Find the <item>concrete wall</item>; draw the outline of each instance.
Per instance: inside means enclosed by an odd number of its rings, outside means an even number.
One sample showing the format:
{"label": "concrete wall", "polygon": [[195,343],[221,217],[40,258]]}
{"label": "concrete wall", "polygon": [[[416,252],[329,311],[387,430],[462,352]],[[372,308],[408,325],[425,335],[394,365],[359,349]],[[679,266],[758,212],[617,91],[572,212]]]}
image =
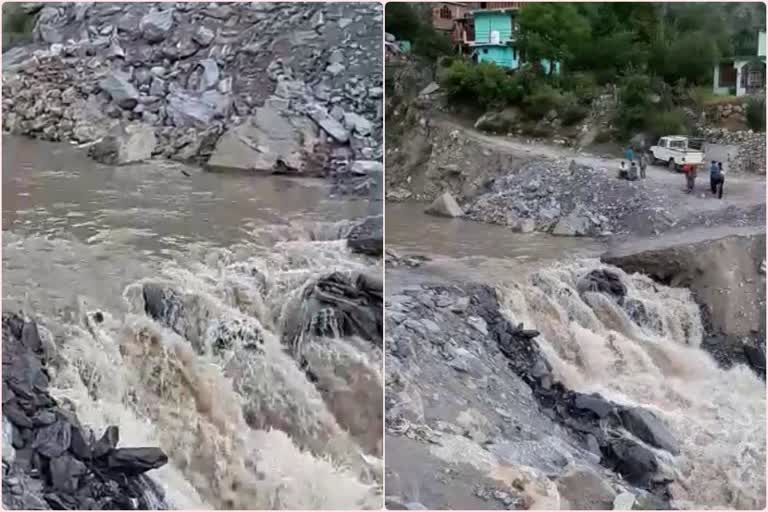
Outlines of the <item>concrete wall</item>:
{"label": "concrete wall", "polygon": [[508,12],[499,12],[490,11],[486,12],[474,12],[474,25],[475,41],[479,43],[491,43],[491,31],[498,31],[500,36],[500,42],[503,43],[513,40],[512,21],[512,15]]}
{"label": "concrete wall", "polygon": [[519,68],[519,61],[517,57],[516,52],[512,47],[506,46],[492,46],[483,46],[475,48],[475,53],[477,57],[477,62],[491,62],[505,68],[513,70]]}

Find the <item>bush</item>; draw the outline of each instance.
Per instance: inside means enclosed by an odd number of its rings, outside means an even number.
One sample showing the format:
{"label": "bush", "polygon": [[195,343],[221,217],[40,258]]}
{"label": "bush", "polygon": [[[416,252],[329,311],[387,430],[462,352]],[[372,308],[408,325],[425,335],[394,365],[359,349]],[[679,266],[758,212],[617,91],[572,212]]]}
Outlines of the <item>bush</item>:
{"label": "bush", "polygon": [[512,104],[518,103],[523,96],[524,92],[522,88],[515,79],[507,74],[505,70],[491,63],[482,63],[478,65],[471,64],[466,61],[455,60],[444,75],[443,84],[451,97],[458,100],[473,104],[477,104],[485,108],[497,108]]}
{"label": "bush", "polygon": [[575,96],[568,94],[570,95],[565,96],[558,110],[558,112],[564,126],[571,126],[576,124],[585,118],[589,114],[590,110],[589,108],[581,104]]}
{"label": "bush", "polygon": [[585,72],[577,72],[564,77],[562,83],[564,89],[573,93],[580,104],[588,105],[600,95],[600,89],[594,74]]}
{"label": "bush", "polygon": [[525,112],[528,117],[532,119],[539,119],[543,118],[552,110],[558,110],[563,101],[562,95],[555,89],[548,85],[543,85],[531,95],[525,98],[523,103]]}
{"label": "bush", "polygon": [[652,139],[667,135],[684,135],[688,133],[687,120],[686,114],[681,109],[664,112],[653,112],[648,115],[645,125]]}
{"label": "bush", "polygon": [[746,113],[746,121],[750,129],[757,132],[766,132],[765,102],[765,98],[760,98],[756,97],[750,99],[747,104]]}

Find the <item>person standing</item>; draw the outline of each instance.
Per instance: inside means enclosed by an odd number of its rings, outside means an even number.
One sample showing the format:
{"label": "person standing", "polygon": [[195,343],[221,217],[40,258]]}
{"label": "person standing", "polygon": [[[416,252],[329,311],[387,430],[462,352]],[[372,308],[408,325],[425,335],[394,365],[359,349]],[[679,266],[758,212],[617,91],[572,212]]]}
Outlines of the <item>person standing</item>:
{"label": "person standing", "polygon": [[645,180],[646,176],[646,170],[648,163],[648,157],[645,151],[641,151],[639,159],[640,169],[640,178]]}
{"label": "person standing", "polygon": [[711,192],[714,196],[716,193],[716,186],[719,181],[720,171],[719,173],[719,168],[716,161],[712,160],[710,167],[710,184]]}
{"label": "person standing", "polygon": [[695,185],[695,181],[697,173],[697,169],[695,165],[689,164],[684,164],[683,169],[686,176],[687,192],[689,194],[693,193]]}
{"label": "person standing", "polygon": [[725,172],[722,166],[722,161],[717,163],[719,177],[716,186],[717,194],[719,199],[722,199],[724,186]]}
{"label": "person standing", "polygon": [[625,151],[625,159],[629,161],[630,166],[631,164],[634,160],[634,152],[631,146],[628,146],[626,150]]}

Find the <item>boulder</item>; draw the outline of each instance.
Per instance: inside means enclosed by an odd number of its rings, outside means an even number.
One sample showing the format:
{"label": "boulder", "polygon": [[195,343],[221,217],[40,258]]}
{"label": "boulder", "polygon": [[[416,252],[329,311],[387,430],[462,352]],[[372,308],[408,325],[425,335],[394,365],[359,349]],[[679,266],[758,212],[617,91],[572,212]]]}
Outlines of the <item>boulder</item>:
{"label": "boulder", "polygon": [[593,470],[584,466],[577,466],[558,479],[557,486],[561,497],[567,499],[570,504],[570,508],[574,510],[609,510],[613,508],[613,504],[616,494],[609,483]]}
{"label": "boulder", "polygon": [[346,143],[349,139],[349,133],[340,122],[333,118],[325,108],[315,104],[313,108],[309,109],[308,114],[311,119],[323,130],[335,140],[340,143]]}
{"label": "boulder", "polygon": [[580,411],[588,411],[594,414],[600,419],[610,416],[616,409],[616,405],[596,394],[588,395],[578,393],[573,402],[573,406]]}
{"label": "boulder", "polygon": [[372,160],[355,160],[350,166],[350,172],[359,175],[370,175],[375,173],[379,173],[383,172],[383,165],[381,162]]}
{"label": "boulder", "polygon": [[577,288],[580,293],[589,292],[597,292],[607,294],[615,298],[621,303],[627,292],[626,286],[622,282],[618,274],[606,269],[597,269],[591,271],[577,282]]}
{"label": "boulder", "polygon": [[383,216],[376,216],[367,218],[362,222],[353,227],[347,238],[347,244],[351,251],[356,253],[379,257],[383,255]]}
{"label": "boulder", "polygon": [[514,131],[517,127],[517,123],[520,117],[520,113],[518,109],[511,107],[498,112],[487,112],[477,119],[474,126],[476,129],[494,133],[506,134]]}
{"label": "boulder", "polygon": [[161,467],[168,462],[168,456],[159,448],[153,448],[119,448],[114,450],[109,454],[108,461],[108,466],[110,470],[117,471],[130,475],[138,475],[150,470]]}
{"label": "boulder", "polygon": [[440,85],[435,82],[431,82],[419,92],[419,96],[427,96],[436,92],[440,89]]}
{"label": "boulder", "polygon": [[426,213],[439,216],[450,217],[460,217],[464,215],[464,213],[461,208],[451,194],[452,193],[446,191],[435,200],[425,211]]}
{"label": "boulder", "polygon": [[577,208],[568,215],[560,219],[554,227],[552,231],[552,235],[563,236],[587,236],[593,233],[593,224],[589,216]]}
{"label": "boulder", "polygon": [[654,454],[651,450],[636,442],[625,438],[620,438],[611,442],[610,449],[615,460],[614,470],[618,472],[630,483],[640,486],[647,486],[658,468],[658,463]]}
{"label": "boulder", "polygon": [[79,478],[87,472],[87,466],[69,454],[64,454],[50,460],[49,469],[51,477],[52,485],[55,490],[73,494],[77,491],[78,487]]}
{"label": "boulder", "polygon": [[141,20],[139,24],[139,28],[144,39],[151,43],[158,43],[164,40],[169,33],[173,25],[173,9],[167,9],[162,11],[153,11],[145,15]]}
{"label": "boulder", "polygon": [[12,464],[15,458],[15,449],[13,445],[13,427],[10,421],[3,414],[2,421],[2,461],[7,464]]}
{"label": "boulder", "polygon": [[346,128],[362,136],[369,136],[373,127],[371,122],[361,115],[351,112],[346,112],[344,115],[344,124]]}
{"label": "boulder", "polygon": [[231,170],[250,171],[264,171],[271,172],[284,169],[300,172],[305,170],[305,156],[315,145],[315,134],[313,129],[299,119],[288,119],[272,107],[265,106],[257,109],[254,115],[245,122],[226,131],[221,137],[207,163],[207,169],[214,171],[227,171]]}
{"label": "boulder", "polygon": [[621,411],[621,418],[625,428],[630,432],[640,439],[651,445],[668,451],[673,454],[679,454],[679,446],[673,435],[656,415],[649,411],[640,407],[634,407]]}
{"label": "boulder", "polygon": [[130,82],[127,78],[113,72],[99,83],[100,87],[107,92],[115,103],[122,108],[132,110],[138,104],[139,98],[139,92]]}
{"label": "boulder", "polygon": [[153,127],[140,123],[133,123],[125,125],[119,125],[112,129],[106,137],[89,148],[89,156],[99,162],[111,165],[120,165],[139,162],[150,159],[157,144],[155,133]]}
{"label": "boulder", "polygon": [[115,449],[119,441],[119,428],[116,426],[109,426],[107,428],[102,436],[93,448],[92,453],[94,458],[99,458],[108,454]]}
{"label": "boulder", "polygon": [[201,46],[206,47],[212,43],[215,38],[214,32],[210,29],[204,26],[200,26],[195,32],[192,37],[192,40]]}
{"label": "boulder", "polygon": [[198,63],[196,68],[190,77],[187,85],[188,89],[197,91],[201,93],[215,88],[219,81],[220,75],[218,64],[212,59],[203,59]]}
{"label": "boulder", "polygon": [[[202,129],[208,128],[215,119],[221,116],[222,111],[221,107],[213,103],[214,97],[210,95],[205,98],[177,91],[168,95],[167,113],[171,120],[174,126],[182,128],[192,127]],[[207,93],[218,93],[215,91],[207,91]]]}
{"label": "boulder", "polygon": [[45,456],[50,458],[59,457],[69,449],[71,440],[71,436],[70,425],[62,419],[53,424],[42,428],[36,431],[34,440],[32,446],[36,451]]}
{"label": "boulder", "polygon": [[632,493],[626,492],[622,492],[615,497],[613,504],[613,510],[632,510],[635,503],[635,497]]}

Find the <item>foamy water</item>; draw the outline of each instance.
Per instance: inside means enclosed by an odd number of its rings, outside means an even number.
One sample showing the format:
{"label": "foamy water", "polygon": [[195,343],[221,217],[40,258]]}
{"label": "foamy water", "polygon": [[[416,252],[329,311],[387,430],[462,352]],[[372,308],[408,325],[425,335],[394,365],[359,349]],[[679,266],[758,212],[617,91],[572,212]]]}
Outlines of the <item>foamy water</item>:
{"label": "foamy water", "polygon": [[[618,269],[607,267],[594,260],[582,260],[541,270],[532,274],[525,283],[513,283],[499,286],[510,318],[542,332],[537,339],[559,379],[569,388],[586,393],[596,392],[616,402],[646,407],[662,417],[681,444],[681,455],[674,457],[665,452],[658,452],[667,470],[676,480],[671,487],[674,508],[718,508],[761,509],[765,507],[765,383],[742,364],[725,371],[700,347],[703,331],[699,309],[688,290],[664,287],[641,275],[628,275]],[[588,292],[580,295],[577,288],[578,279],[596,268],[609,268],[620,276],[627,289],[627,301],[632,303],[639,326],[617,302],[601,294]]]}
{"label": "foamy water", "polygon": [[[350,222],[275,227],[273,244],[266,244],[263,232],[257,237],[262,243],[240,243],[221,250],[191,246],[184,259],[169,260],[158,275],[129,285],[123,293],[129,313],[116,318],[94,305],[81,304],[77,320],[57,328],[65,333],[57,341],[52,394],[73,404],[81,421],[100,433],[108,424],[120,425],[122,445],[158,445],[170,456],[168,465],[148,474],[166,491],[167,505],[174,508],[295,509],[368,509],[381,507],[381,405],[382,381],[380,348],[362,340],[337,337],[317,339],[307,335],[300,353],[321,385],[315,386],[301,367],[296,353],[280,341],[284,330],[302,320],[302,292],[317,279],[334,271],[381,273],[376,263],[352,255],[339,237],[349,230]],[[150,283],[173,289],[184,308],[171,325],[161,325],[144,314],[143,286]],[[96,309],[106,314],[103,322],[92,321]]]}

